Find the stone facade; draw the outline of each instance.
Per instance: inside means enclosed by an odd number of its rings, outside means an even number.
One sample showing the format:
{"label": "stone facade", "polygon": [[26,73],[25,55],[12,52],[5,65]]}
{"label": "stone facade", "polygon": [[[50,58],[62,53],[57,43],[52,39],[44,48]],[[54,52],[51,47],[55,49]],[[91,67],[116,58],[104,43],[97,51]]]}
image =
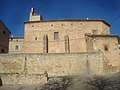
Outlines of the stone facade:
{"label": "stone facade", "polygon": [[87,34],[94,35],[110,35],[110,29],[109,31],[110,24],[105,21],[101,19],[90,19],[66,20],[44,20],[41,18],[40,17],[36,19],[37,18],[34,18],[35,13],[34,12],[34,8],[31,8],[30,14],[30,18],[29,21],[25,22],[24,25],[24,46],[23,53],[66,53],[83,52],[87,52],[86,47],[86,36]]}
{"label": "stone facade", "polygon": [[[88,19],[71,20],[73,19],[65,20],[43,20],[41,15],[37,18],[38,19],[34,18],[35,13],[34,12],[34,8],[31,8],[29,21],[25,22],[24,25],[24,40],[19,38],[19,40],[15,38],[14,37],[12,42],[10,38],[10,53],[53,53],[70,53],[89,52],[99,52],[103,53],[106,59],[107,70],[112,69],[114,72],[114,68],[118,70],[118,67],[116,66],[120,65],[119,56],[120,58],[119,51],[119,36],[110,34],[110,24],[105,21],[101,19]],[[13,45],[19,45],[21,48],[18,50],[14,50],[15,46]]]}
{"label": "stone facade", "polygon": [[22,53],[23,45],[24,41],[24,37],[10,37],[9,42],[9,53]]}
{"label": "stone facade", "polygon": [[[46,47],[44,43],[46,43],[48,47],[48,53],[66,53],[65,37],[68,36],[69,40],[69,52],[73,53],[74,52],[86,52],[86,40],[85,35],[88,34],[94,34],[94,31],[96,31],[98,35],[108,35],[110,34],[109,29],[109,24],[107,23],[103,20],[48,20],[44,20],[42,21],[31,21],[25,22],[24,40],[24,47],[23,52],[26,53],[44,53],[44,51],[45,47]],[[49,41],[45,42],[44,37],[46,34],[47,38],[45,38]],[[105,25],[107,27],[103,33],[101,33],[104,29]],[[55,38],[55,34],[56,36],[57,38]]]}
{"label": "stone facade", "polygon": [[9,37],[10,33],[11,33],[2,21],[0,19],[0,53],[8,53],[9,47]]}
{"label": "stone facade", "polygon": [[119,36],[110,34],[110,24],[103,20],[99,19],[90,19],[86,18],[88,19],[74,20],[42,20],[36,21],[36,20],[25,22],[24,46],[23,53],[69,53],[88,52],[99,52],[103,53],[103,54],[106,59],[106,61],[104,61],[107,67],[104,69],[107,69],[107,71],[112,70],[117,70],[119,69],[118,65],[120,65],[119,56],[120,58],[119,51]]}

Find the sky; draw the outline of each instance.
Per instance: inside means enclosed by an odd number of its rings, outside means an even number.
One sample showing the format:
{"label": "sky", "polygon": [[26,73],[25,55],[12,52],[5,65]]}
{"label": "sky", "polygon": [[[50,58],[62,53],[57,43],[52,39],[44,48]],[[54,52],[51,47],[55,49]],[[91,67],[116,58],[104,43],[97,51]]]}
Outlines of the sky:
{"label": "sky", "polygon": [[120,35],[120,0],[0,0],[0,18],[8,28],[11,32],[13,36],[24,36],[24,22],[27,21],[28,21],[29,17],[30,8],[33,6],[35,7],[35,13],[40,14],[41,14],[44,20],[61,19],[87,19],[85,18],[94,19],[103,19],[109,23],[111,24],[111,25],[110,29],[112,34],[116,34]]}

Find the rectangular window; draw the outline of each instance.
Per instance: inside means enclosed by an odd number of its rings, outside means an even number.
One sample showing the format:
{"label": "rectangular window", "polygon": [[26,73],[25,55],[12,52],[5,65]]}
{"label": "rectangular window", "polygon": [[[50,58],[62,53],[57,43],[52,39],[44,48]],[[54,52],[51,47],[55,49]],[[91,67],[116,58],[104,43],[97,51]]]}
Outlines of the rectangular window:
{"label": "rectangular window", "polygon": [[1,49],[1,53],[4,53],[5,52],[4,49]]}
{"label": "rectangular window", "polygon": [[15,47],[15,50],[18,50],[19,48],[19,46],[17,44]]}
{"label": "rectangular window", "polygon": [[60,39],[59,38],[59,32],[54,32],[54,40]]}
{"label": "rectangular window", "polygon": [[37,40],[37,37],[35,37],[35,40]]}
{"label": "rectangular window", "polygon": [[3,32],[4,36],[6,33],[4,30]]}
{"label": "rectangular window", "polygon": [[105,45],[104,48],[105,51],[108,51],[108,45]]}

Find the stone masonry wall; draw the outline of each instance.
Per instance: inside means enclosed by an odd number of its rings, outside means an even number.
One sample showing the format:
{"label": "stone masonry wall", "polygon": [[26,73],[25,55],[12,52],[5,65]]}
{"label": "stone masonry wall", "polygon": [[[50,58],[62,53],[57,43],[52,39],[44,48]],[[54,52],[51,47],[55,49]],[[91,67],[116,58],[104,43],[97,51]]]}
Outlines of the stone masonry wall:
{"label": "stone masonry wall", "polygon": [[[84,21],[47,21],[25,22],[24,37],[24,46],[23,53],[42,53],[44,52],[43,49],[44,46],[43,41],[44,43],[43,39],[44,35],[46,35],[47,33],[48,39],[48,53],[65,53],[65,36],[68,36],[69,38],[69,46],[70,50],[68,50],[72,53],[79,52],[86,52],[86,42],[85,34],[89,34],[88,33],[92,35],[93,34],[93,30],[96,30],[98,35],[99,34],[104,35],[105,34],[110,34],[109,27],[109,26],[105,24],[101,21],[91,21],[88,20]],[[57,32],[58,32],[58,39],[55,40],[54,37],[54,33]],[[105,31],[102,34],[101,33],[103,30]],[[107,29],[104,30],[104,27],[105,28]]]}
{"label": "stone masonry wall", "polygon": [[[96,50],[100,50],[103,54],[106,59],[105,61],[104,59],[104,63],[105,67],[104,69],[106,69],[106,73],[109,72],[107,73],[112,72],[116,72],[116,70],[119,71],[120,67],[117,66],[120,66],[120,60],[119,55],[120,57],[119,52],[118,44],[119,46],[118,42],[118,38],[116,37],[92,37],[93,41],[93,45],[94,49],[93,48],[94,52]],[[107,48],[107,50],[105,50],[105,45]]]}
{"label": "stone masonry wall", "polygon": [[0,74],[2,81],[2,82],[4,85],[17,84],[40,84],[38,83],[43,84],[47,83],[47,77],[43,74],[41,75],[37,74],[33,75],[27,74],[29,75],[15,73],[3,73],[5,74]]}
{"label": "stone masonry wall", "polygon": [[[20,37],[15,38],[13,37],[12,39],[12,36],[9,40],[9,53],[22,53],[23,46],[24,40],[24,38],[18,38]],[[16,47],[16,46],[18,46],[17,50]]]}
{"label": "stone masonry wall", "polygon": [[1,54],[0,57],[0,74],[2,79],[5,85],[6,84],[11,84],[18,83],[22,84],[26,83],[30,84],[31,83],[43,83],[47,82],[46,78],[44,74],[44,72],[47,72],[49,77],[52,76],[57,76],[74,75],[79,75],[96,74],[102,74],[104,73],[103,66],[103,60],[102,55],[101,53],[97,53],[93,52],[94,53],[82,53],[60,54]]}

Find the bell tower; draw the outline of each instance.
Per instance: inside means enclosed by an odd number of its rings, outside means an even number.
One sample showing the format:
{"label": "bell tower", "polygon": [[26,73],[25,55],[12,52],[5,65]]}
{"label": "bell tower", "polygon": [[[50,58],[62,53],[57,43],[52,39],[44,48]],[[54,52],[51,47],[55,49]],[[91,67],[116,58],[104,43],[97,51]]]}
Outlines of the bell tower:
{"label": "bell tower", "polygon": [[34,14],[34,7],[32,7],[30,11],[29,21],[32,21],[32,17]]}
{"label": "bell tower", "polygon": [[35,8],[33,6],[30,11],[29,21],[38,21],[43,20],[42,16],[39,14],[35,14],[34,10],[35,12]]}

